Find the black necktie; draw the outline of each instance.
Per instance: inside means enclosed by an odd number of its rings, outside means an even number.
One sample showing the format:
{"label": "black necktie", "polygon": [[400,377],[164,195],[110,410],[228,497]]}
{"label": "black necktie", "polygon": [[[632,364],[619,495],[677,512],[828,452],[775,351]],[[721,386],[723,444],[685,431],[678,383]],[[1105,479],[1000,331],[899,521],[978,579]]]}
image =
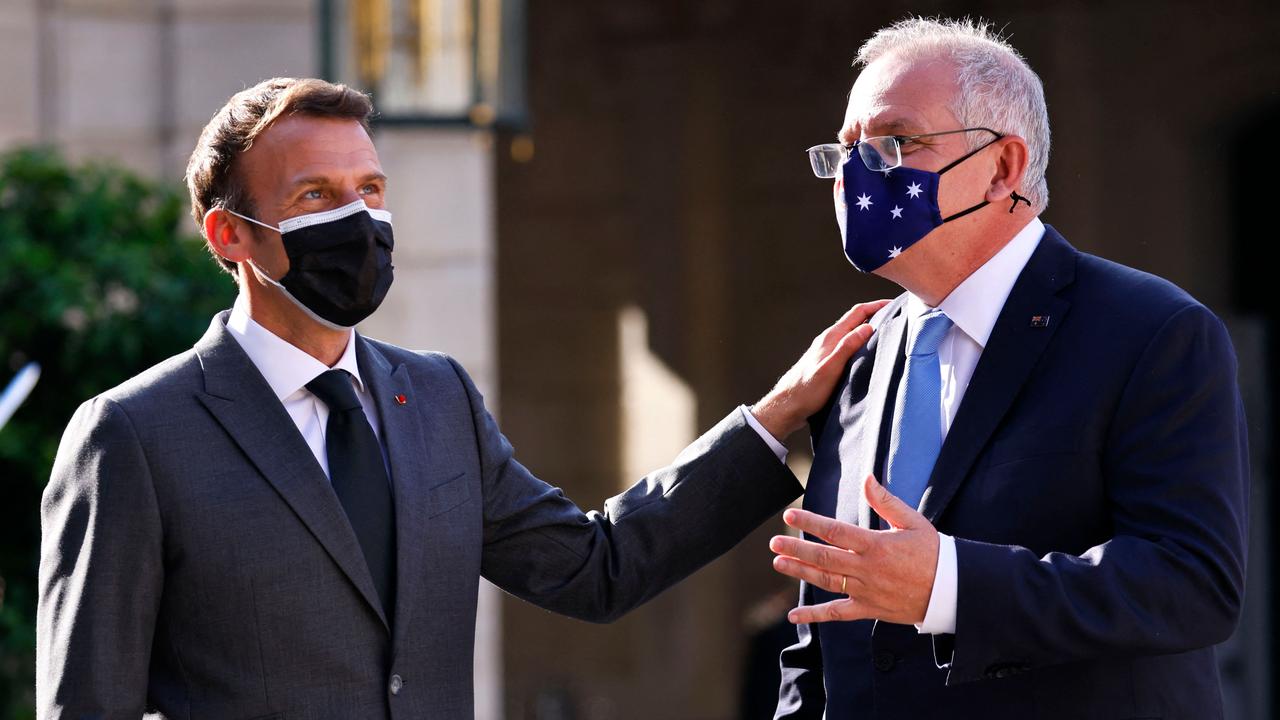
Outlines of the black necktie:
{"label": "black necktie", "polygon": [[331,483],[357,536],[389,623],[393,617],[396,570],[393,501],[389,482],[380,446],[353,387],[350,374],[344,370],[329,370],[314,379],[305,386],[329,408],[326,435],[326,447]]}

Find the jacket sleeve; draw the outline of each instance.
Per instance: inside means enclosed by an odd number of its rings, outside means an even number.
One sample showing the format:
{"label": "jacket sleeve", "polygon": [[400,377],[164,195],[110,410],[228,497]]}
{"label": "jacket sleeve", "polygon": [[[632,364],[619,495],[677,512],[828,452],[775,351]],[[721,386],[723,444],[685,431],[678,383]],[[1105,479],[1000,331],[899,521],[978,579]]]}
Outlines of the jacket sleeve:
{"label": "jacket sleeve", "polygon": [[1223,324],[1204,307],[1193,304],[1172,315],[1149,342],[1133,370],[1106,435],[1101,461],[1114,536],[1080,555],[1053,553],[1038,558],[1028,549],[956,539],[958,563],[957,627],[950,667],[949,684],[1042,666],[1101,657],[1177,653],[1224,641],[1236,627],[1244,586],[1249,471],[1245,419],[1236,379],[1236,358]]}
{"label": "jacket sleeve", "polygon": [[536,478],[513,457],[513,449],[485,408],[481,396],[457,362],[452,364],[465,386],[471,404],[482,477],[484,525],[481,574],[504,590],[549,610],[593,622],[611,622],[725,552],[802,492],[800,484],[736,410],[682,452],[671,465],[650,474],[625,492],[606,501],[603,512],[583,512],[556,488]]}
{"label": "jacket sleeve", "polygon": [[159,511],[148,466],[132,425],[122,408],[108,399],[96,398],[80,406],[64,434],[41,505],[42,540],[39,565],[37,627],[37,716],[42,719],[66,718],[139,719],[145,708],[152,641],[163,582],[162,537]]}
{"label": "jacket sleeve", "polygon": [[[824,715],[826,700],[820,641],[816,628],[809,624],[800,624],[796,626],[797,642],[783,650],[780,656],[781,682],[778,705],[773,720],[820,720]],[[812,594],[812,587],[802,581],[800,589],[800,605],[816,604]]]}

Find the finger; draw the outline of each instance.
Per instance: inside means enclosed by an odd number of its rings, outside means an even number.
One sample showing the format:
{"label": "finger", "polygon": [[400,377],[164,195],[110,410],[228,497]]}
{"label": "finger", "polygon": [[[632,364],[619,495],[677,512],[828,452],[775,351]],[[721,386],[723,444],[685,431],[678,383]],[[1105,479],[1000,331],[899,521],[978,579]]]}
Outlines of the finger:
{"label": "finger", "polygon": [[840,318],[832,327],[842,334],[846,333],[853,328],[864,323],[883,307],[891,301],[883,299],[855,305]]}
{"label": "finger", "polygon": [[865,322],[882,308],[890,302],[887,298],[869,302],[856,304],[848,311],[847,311],[835,325],[837,327],[843,327],[847,331],[848,329]]}
{"label": "finger", "polygon": [[867,343],[874,332],[874,328],[869,324],[863,323],[846,334],[829,354],[820,362],[821,366],[836,365],[843,367],[848,361],[850,357]]}
{"label": "finger", "polygon": [[831,326],[821,335],[824,345],[833,344],[843,337],[852,329],[864,323],[890,301],[886,299],[855,305],[847,311]]}
{"label": "finger", "polygon": [[814,605],[805,605],[792,609],[788,614],[788,620],[794,624],[800,624],[867,619],[872,617],[871,609],[852,598],[843,598],[836,600]]}
{"label": "finger", "polygon": [[841,594],[863,585],[862,581],[853,576],[846,575],[821,568],[800,561],[793,558],[779,555],[774,557],[772,565],[775,571],[836,594]]}
{"label": "finger", "polygon": [[799,509],[788,509],[783,516],[786,524],[823,540],[831,545],[860,553],[865,551],[875,538],[875,532],[828,517]]}
{"label": "finger", "polygon": [[859,558],[851,551],[784,535],[773,537],[769,544],[770,549],[779,555],[795,559],[807,564],[842,575],[859,574]]}
{"label": "finger", "polygon": [[874,475],[868,475],[864,480],[864,494],[870,507],[882,518],[895,528],[906,529],[917,527],[923,522],[928,522],[914,509],[909,506],[877,481]]}

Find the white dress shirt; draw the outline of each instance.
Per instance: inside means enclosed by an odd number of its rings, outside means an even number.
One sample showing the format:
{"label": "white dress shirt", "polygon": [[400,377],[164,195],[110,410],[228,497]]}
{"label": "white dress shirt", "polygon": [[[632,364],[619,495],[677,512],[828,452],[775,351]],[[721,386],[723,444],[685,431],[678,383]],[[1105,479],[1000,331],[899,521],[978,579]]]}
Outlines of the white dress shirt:
{"label": "white dress shirt", "polygon": [[249,317],[241,300],[237,299],[226,325],[227,329],[262,375],[293,421],[327,477],[329,473],[325,437],[329,408],[305,387],[307,383],[330,369],[341,369],[349,372],[362,408],[382,446],[385,461],[385,445],[382,441],[378,414],[372,398],[361,379],[355,353],[354,330],[350,335],[344,353],[332,368],[267,330]]}
{"label": "white dress shirt", "polygon": [[[1043,236],[1044,226],[1038,217],[1033,219],[998,252],[954,289],[938,306],[954,322],[938,348],[941,377],[941,430],[944,441],[998,317],[1015,283]],[[956,632],[957,563],[954,539],[939,532],[939,554],[931,596],[924,621],[916,626],[919,633],[948,634]],[[907,316],[908,332],[913,332],[922,315],[933,309],[909,292],[904,311]]]}
{"label": "white dress shirt", "polygon": [[739,409],[745,418],[748,424],[765,442],[782,463],[785,464],[788,454],[788,450],[783,444],[773,437],[769,431],[758,421],[750,410],[746,405],[742,405]]}

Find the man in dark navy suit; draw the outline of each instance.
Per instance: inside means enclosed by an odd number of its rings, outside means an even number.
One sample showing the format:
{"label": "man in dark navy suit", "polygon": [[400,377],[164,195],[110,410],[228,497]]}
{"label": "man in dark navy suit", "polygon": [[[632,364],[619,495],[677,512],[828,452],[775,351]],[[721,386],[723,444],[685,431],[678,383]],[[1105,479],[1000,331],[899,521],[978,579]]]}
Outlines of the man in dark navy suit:
{"label": "man in dark navy suit", "polygon": [[[802,581],[800,606],[791,612],[799,641],[783,653],[778,718],[1213,718],[1223,716],[1213,647],[1236,627],[1244,586],[1247,504],[1247,440],[1234,353],[1223,323],[1201,304],[1165,280],[1079,252],[1037,217],[1047,204],[1048,123],[1040,81],[1014,49],[980,23],[911,19],[882,30],[864,45],[839,143],[810,149],[815,172],[836,179],[836,208],[848,257],[856,267],[891,279],[907,291],[874,317],[875,335],[856,355],[827,408],[810,419],[815,455],[803,510],[789,510],[785,518],[806,537],[774,537],[775,568]],[[1111,167],[1139,165],[1120,154]]]}

